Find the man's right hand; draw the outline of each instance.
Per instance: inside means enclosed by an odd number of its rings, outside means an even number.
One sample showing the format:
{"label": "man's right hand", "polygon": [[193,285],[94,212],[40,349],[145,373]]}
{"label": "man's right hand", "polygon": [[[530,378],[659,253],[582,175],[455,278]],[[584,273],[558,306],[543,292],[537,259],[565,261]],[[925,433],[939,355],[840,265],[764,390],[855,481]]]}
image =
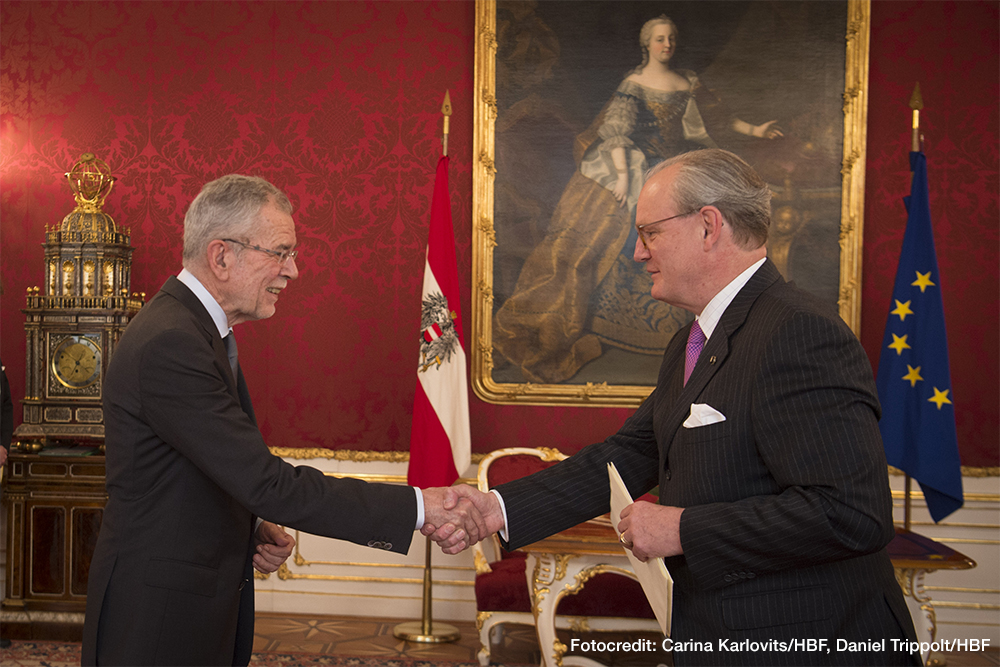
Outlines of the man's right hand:
{"label": "man's right hand", "polygon": [[426,495],[425,499],[425,523],[421,530],[422,533],[441,545],[445,553],[453,554],[461,551],[505,527],[503,513],[498,500],[493,493],[484,493],[469,485],[461,484],[456,486],[432,490],[436,491],[444,491],[443,509],[449,510],[453,508],[460,509],[466,504],[474,508],[481,521],[477,525],[481,530],[474,539],[469,531],[469,541],[460,548],[454,537],[461,528],[449,523],[437,523],[426,510]]}
{"label": "man's right hand", "polygon": [[440,545],[445,554],[455,554],[460,552],[484,538],[489,534],[481,513],[474,503],[454,492],[454,487],[440,487],[420,490],[423,495],[425,523],[420,532],[429,537]]}

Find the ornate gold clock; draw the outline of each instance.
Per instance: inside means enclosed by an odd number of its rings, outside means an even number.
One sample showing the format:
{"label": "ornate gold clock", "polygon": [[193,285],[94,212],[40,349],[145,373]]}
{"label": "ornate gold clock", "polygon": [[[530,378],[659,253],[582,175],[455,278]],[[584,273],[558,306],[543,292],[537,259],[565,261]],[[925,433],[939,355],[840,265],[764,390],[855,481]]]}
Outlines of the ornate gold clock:
{"label": "ornate gold clock", "polygon": [[67,336],[58,346],[53,355],[52,362],[53,366],[52,371],[56,378],[69,390],[82,389],[90,386],[97,382],[100,375],[101,365],[101,351],[98,341],[86,336]]}
{"label": "ornate gold clock", "polygon": [[102,211],[103,202],[115,182],[106,163],[86,152],[66,175],[77,205],[60,223],[45,231],[45,286],[28,288],[26,314],[26,395],[23,402],[23,422],[14,433],[21,449],[36,450],[47,444],[78,442],[102,444],[104,435],[102,400],[103,375],[121,333],[142,304],[145,294],[129,294],[132,251],[129,230],[120,230],[111,215]]}

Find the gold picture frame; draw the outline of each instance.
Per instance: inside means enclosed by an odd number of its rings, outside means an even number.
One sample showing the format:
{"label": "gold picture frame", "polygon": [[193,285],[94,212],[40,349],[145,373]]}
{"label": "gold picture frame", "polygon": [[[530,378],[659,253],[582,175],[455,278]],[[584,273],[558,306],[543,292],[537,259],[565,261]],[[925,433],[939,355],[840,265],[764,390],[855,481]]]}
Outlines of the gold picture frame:
{"label": "gold picture frame", "polygon": [[[554,382],[508,381],[498,376],[495,365],[494,316],[504,297],[495,283],[495,266],[508,222],[497,214],[497,180],[505,177],[497,156],[498,121],[506,133],[513,124],[502,114],[512,106],[498,104],[497,74],[498,42],[497,0],[476,0],[473,166],[473,222],[472,247],[473,313],[472,380],[475,393],[486,402],[501,404],[635,407],[651,392],[656,378],[648,382],[623,382],[614,377]],[[794,240],[780,241],[784,225],[800,223],[782,218],[785,204],[795,199],[791,209],[825,206],[827,226],[822,255],[832,268],[826,272],[827,285],[822,286],[837,303],[842,317],[857,334],[859,329],[870,21],[869,0],[846,0],[842,3],[800,3],[812,7],[838,5],[844,18],[843,33],[819,36],[836,49],[845,48],[842,94],[835,99],[828,94],[816,113],[825,113],[827,118],[842,118],[842,133],[837,136],[836,120],[825,126],[825,137],[841,151],[828,151],[827,162],[833,162],[833,181],[825,187],[798,187],[791,180],[767,179],[775,191],[775,212],[769,254],[790,268]],[[511,3],[498,0],[505,16],[502,29],[514,44],[519,63],[504,62],[503,77],[507,83],[529,49],[537,55],[531,75],[544,80],[560,57],[570,58],[543,18],[525,15],[534,12],[552,11],[558,3]],[[819,149],[802,138],[796,144],[797,156],[812,159]],[[606,2],[576,3],[577,13],[599,11]],[[534,97],[529,100],[533,105],[526,115],[523,103],[516,123],[545,106]],[[797,3],[777,3],[781,11],[789,10],[788,22],[794,26]],[[679,53],[683,53],[685,24],[678,20]],[[531,25],[529,38],[513,31],[514,24]],[[618,17],[631,3],[615,2],[612,16]],[[684,5],[696,3],[673,2],[669,8],[672,14]],[[741,27],[730,29],[730,43],[735,43]],[[702,7],[732,5],[737,3],[697,3]],[[504,290],[510,292],[511,272],[506,273]],[[757,10],[751,0],[743,0],[748,12]],[[789,135],[801,128],[779,126]],[[614,53],[629,45],[616,42]],[[799,251],[803,257],[813,261],[806,249]],[[818,37],[809,35],[810,46]]]}

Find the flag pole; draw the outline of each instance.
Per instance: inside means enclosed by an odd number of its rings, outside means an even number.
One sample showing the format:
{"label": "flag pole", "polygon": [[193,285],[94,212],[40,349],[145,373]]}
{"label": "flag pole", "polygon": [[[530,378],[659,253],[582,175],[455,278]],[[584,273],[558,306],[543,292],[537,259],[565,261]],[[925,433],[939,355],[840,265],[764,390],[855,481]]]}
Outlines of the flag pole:
{"label": "flag pole", "polygon": [[919,120],[920,111],[923,107],[922,97],[920,91],[919,82],[917,82],[908,104],[912,110],[912,132],[911,151],[918,152],[922,151],[923,138],[920,133]]}
{"label": "flag pole", "polygon": [[448,142],[450,117],[452,114],[452,110],[449,91],[447,89],[446,92],[441,110],[443,117],[442,153],[443,157],[448,155]]}
{"label": "flag pole", "polygon": [[431,557],[432,551],[430,538],[425,538],[426,545],[423,583],[422,618],[420,622],[409,622],[396,625],[393,632],[396,638],[419,643],[443,643],[457,641],[460,637],[460,633],[457,627],[444,623],[434,623],[432,619],[432,574]]}
{"label": "flag pole", "polygon": [[[922,138],[920,134],[920,124],[919,115],[923,105],[919,82],[917,82],[910,99],[909,104],[912,111],[911,152],[919,152],[922,147]],[[912,479],[909,473],[904,473],[904,530],[910,531],[911,527],[912,493]]]}
{"label": "flag pole", "polygon": [[[432,546],[429,536],[425,541],[425,560],[423,582],[422,607],[422,617],[420,622],[409,622],[396,625],[393,633],[396,638],[421,643],[444,643],[456,641],[461,637],[459,629],[451,624],[441,623],[435,624],[432,619]],[[443,116],[442,155],[446,157],[448,149],[449,122],[452,111],[449,93],[447,89],[441,110]]]}

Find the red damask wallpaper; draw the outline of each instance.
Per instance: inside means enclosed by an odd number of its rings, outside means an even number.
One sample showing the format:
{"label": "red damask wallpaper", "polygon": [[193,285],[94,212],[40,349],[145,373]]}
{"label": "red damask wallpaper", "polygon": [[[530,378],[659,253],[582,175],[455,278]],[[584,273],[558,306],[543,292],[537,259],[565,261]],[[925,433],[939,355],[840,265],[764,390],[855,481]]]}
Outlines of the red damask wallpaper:
{"label": "red damask wallpaper", "polygon": [[876,369],[907,216],[901,198],[909,193],[910,96],[919,81],[924,105],[921,118],[928,164],[930,197],[949,344],[949,356],[961,459],[968,466],[1000,466],[1000,376],[998,372],[1000,281],[998,275],[1000,236],[1000,37],[1000,5],[996,2],[892,2],[875,0],[872,12],[861,339]]}
{"label": "red damask wallpaper", "polygon": [[[264,434],[272,446],[407,450],[415,382],[420,286],[443,93],[451,91],[451,189],[465,312],[469,314],[474,5],[470,2],[5,2],[0,8],[0,347],[15,398],[24,394],[23,291],[41,283],[43,229],[61,220],[74,206],[62,173],[86,150],[98,154],[120,178],[104,209],[131,230],[135,254],[132,289],[152,294],[180,265],[183,211],[204,182],[231,171],[262,175],[286,190],[296,206],[302,276],[282,296],[275,318],[239,327],[241,358]],[[872,6],[872,52],[862,340],[876,364],[905,217],[899,198],[907,193],[908,97],[918,79],[923,90],[933,209],[951,345],[952,373],[964,464],[998,465],[998,80],[998,2],[883,2]],[[629,412],[618,409],[499,407],[471,398],[474,451],[517,445],[555,446],[570,452],[613,431]]]}

